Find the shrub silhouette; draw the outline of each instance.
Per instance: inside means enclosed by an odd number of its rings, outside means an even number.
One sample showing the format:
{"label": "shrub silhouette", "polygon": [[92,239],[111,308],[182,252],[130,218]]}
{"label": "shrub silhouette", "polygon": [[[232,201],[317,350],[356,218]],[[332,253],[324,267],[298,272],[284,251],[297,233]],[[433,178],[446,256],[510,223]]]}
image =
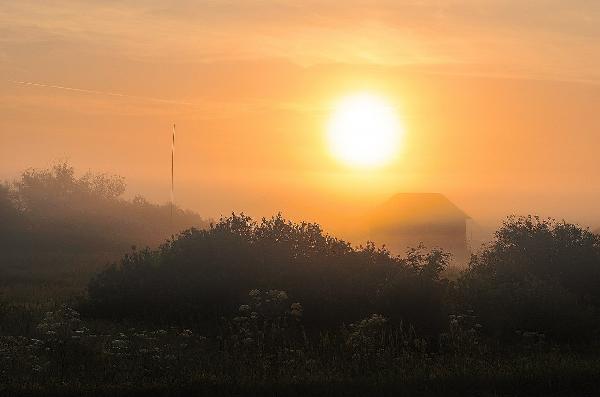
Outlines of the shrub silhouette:
{"label": "shrub silhouette", "polygon": [[332,326],[362,318],[373,312],[381,313],[393,321],[405,320],[430,329],[437,327],[443,317],[442,298],[446,284],[439,280],[439,274],[446,264],[447,255],[439,253],[427,254],[415,250],[406,260],[391,256],[389,252],[370,243],[363,247],[352,248],[349,243],[324,234],[319,225],[311,223],[294,223],[286,220],[280,215],[257,222],[246,216],[233,214],[205,230],[189,229],[157,250],[134,251],[96,276],[89,285],[89,300],[86,305],[88,314],[107,317],[133,317],[157,320],[210,322],[234,310],[250,289],[256,288],[264,290],[279,289],[287,291],[292,299],[303,303],[305,324]]}
{"label": "shrub silhouette", "polygon": [[5,250],[9,247],[13,247],[17,242],[22,240],[25,232],[25,224],[18,211],[15,202],[8,185],[0,185],[0,248]]}
{"label": "shrub silhouette", "polygon": [[473,256],[468,270],[459,281],[463,304],[475,310],[488,330],[505,336],[514,334],[515,330],[542,331],[560,338],[582,337],[594,331],[596,324],[595,312],[600,304],[600,237],[587,230],[572,224],[530,217],[509,217],[495,235],[494,241],[477,255]]}
{"label": "shrub silhouette", "polygon": [[0,215],[5,222],[0,226],[0,235],[11,238],[1,240],[6,243],[4,249],[16,252],[48,251],[86,253],[101,251],[125,252],[133,245],[157,245],[176,232],[192,226],[204,227],[208,224],[194,213],[176,208],[172,219],[170,205],[153,205],[139,195],[132,200],[122,199],[126,186],[124,179],[116,175],[97,174],[89,172],[81,176],[76,176],[74,168],[67,163],[58,163],[51,168],[42,170],[28,169],[14,182],[0,187]]}

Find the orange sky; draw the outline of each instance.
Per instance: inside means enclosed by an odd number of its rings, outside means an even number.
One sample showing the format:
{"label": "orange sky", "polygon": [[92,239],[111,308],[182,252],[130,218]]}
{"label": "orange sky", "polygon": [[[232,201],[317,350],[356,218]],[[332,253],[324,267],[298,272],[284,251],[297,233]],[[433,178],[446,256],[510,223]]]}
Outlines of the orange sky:
{"label": "orange sky", "polygon": [[[211,217],[241,210],[263,216],[280,210],[296,218],[325,219],[354,210],[361,211],[399,191],[442,192],[480,223],[492,225],[510,213],[537,213],[600,227],[600,155],[600,1],[345,1],[171,1],[167,7],[158,1],[22,1],[0,3],[0,178],[11,179],[28,166],[43,167],[66,157],[78,168],[117,173],[127,177],[131,193],[139,192],[156,202],[169,200],[170,124],[178,123],[176,198],[179,204]],[[406,127],[404,146],[397,160],[383,169],[358,172],[336,162],[325,148],[324,129],[332,104],[344,95],[365,90],[382,94],[394,104]],[[89,91],[29,85],[17,82],[30,82]]]}

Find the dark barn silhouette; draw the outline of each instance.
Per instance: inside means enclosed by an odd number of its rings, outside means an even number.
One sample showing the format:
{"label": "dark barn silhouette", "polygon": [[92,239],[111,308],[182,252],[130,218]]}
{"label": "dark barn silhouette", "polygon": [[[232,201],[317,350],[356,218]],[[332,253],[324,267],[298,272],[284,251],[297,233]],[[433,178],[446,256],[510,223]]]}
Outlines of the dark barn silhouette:
{"label": "dark barn silhouette", "polygon": [[416,247],[421,243],[428,248],[441,248],[451,253],[455,262],[462,263],[470,256],[467,234],[469,216],[447,199],[444,195],[437,193],[400,193],[395,195],[374,210],[371,214],[368,221],[369,239],[384,244],[390,251],[400,254],[410,247]]}

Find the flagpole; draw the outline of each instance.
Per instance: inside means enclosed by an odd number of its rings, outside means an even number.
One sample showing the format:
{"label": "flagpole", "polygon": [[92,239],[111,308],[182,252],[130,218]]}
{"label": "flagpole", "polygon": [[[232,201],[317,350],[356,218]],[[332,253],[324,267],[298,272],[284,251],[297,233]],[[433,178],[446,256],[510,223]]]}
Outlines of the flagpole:
{"label": "flagpole", "polygon": [[172,136],[171,157],[171,223],[173,223],[174,198],[174,164],[175,144],[175,140],[176,126],[177,125],[173,124]]}

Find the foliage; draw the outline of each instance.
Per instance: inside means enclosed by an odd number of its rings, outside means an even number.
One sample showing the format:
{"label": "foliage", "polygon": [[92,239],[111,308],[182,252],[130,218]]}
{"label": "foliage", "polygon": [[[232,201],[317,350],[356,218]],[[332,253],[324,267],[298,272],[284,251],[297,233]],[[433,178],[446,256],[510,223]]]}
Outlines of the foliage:
{"label": "foliage", "polygon": [[440,334],[439,339],[439,345],[440,351],[451,354],[458,355],[466,355],[475,356],[484,352],[484,347],[481,338],[481,334],[482,325],[477,321],[477,317],[470,313],[458,314],[449,314],[449,326],[446,332]]}
{"label": "foliage", "polygon": [[10,252],[95,252],[110,251],[123,253],[133,245],[157,245],[177,231],[192,226],[203,227],[207,224],[197,214],[174,207],[172,218],[170,205],[153,205],[140,196],[128,201],[123,198],[126,188],[125,179],[119,176],[88,172],[81,176],[76,175],[74,167],[63,161],[48,169],[29,169],[23,172],[18,179],[11,183],[0,186],[0,234],[0,248]]}
{"label": "foliage", "polygon": [[[552,393],[561,388],[571,394],[596,394],[600,372],[597,343],[600,297],[600,236],[572,224],[533,217],[508,218],[489,245],[473,256],[467,270],[449,282],[444,276],[450,258],[445,252],[417,247],[398,258],[372,243],[357,247],[324,233],[318,224],[289,222],[280,215],[257,222],[242,214],[229,216],[204,229],[188,229],[155,249],[134,249],[96,275],[89,283],[84,303],[78,300],[89,274],[86,264],[107,263],[103,250],[122,251],[125,246],[153,243],[171,234],[170,207],[151,204],[140,196],[125,201],[123,178],[91,174],[77,177],[72,167],[60,164],[49,170],[28,170],[14,183],[0,186],[0,242],[3,254],[0,302],[0,394],[10,395],[69,391],[78,396],[83,389],[114,394],[114,385],[153,396],[156,387],[196,394],[199,389],[209,394],[264,394],[265,389],[279,395],[298,393],[362,395],[381,387],[390,393],[423,394],[452,390],[466,394]],[[174,209],[177,228],[200,222],[199,216]],[[43,263],[46,269],[27,267],[32,263]],[[66,273],[67,267],[77,268],[78,274]]]}
{"label": "foliage", "polygon": [[323,233],[318,225],[292,223],[279,216],[257,222],[243,215],[233,215],[204,230],[189,229],[157,249],[134,250],[96,276],[89,285],[89,298],[80,309],[66,304],[70,293],[53,289],[51,297],[39,303],[20,303],[9,293],[0,300],[0,394],[13,395],[23,394],[122,395],[190,394],[225,395],[364,395],[369,394],[454,395],[596,395],[600,373],[597,343],[591,337],[598,331],[596,276],[598,238],[574,225],[535,218],[510,218],[455,283],[442,278],[449,257],[441,251],[426,251],[422,246],[409,250],[404,258],[395,257],[372,243],[357,248]]}
{"label": "foliage", "polygon": [[22,210],[40,216],[49,216],[52,211],[60,210],[75,202],[84,203],[88,205],[96,205],[97,201],[118,199],[125,191],[125,183],[122,177],[99,174],[87,173],[80,178],[76,178],[74,168],[64,161],[55,165],[50,169],[39,170],[29,169],[22,173],[20,179],[16,180],[13,185],[19,206]]}
{"label": "foliage", "polygon": [[16,242],[22,240],[26,230],[26,224],[20,217],[20,215],[15,203],[13,193],[8,185],[4,184],[0,184],[0,221],[0,248],[13,246]]}
{"label": "foliage", "polygon": [[[257,287],[263,290],[282,288],[295,299],[301,301],[308,314],[305,320],[308,326],[336,326],[344,322],[350,322],[374,312],[379,312],[396,322],[405,319],[422,328],[434,328],[441,323],[435,316],[442,316],[441,301],[446,284],[439,279],[439,274],[446,264],[447,256],[437,252],[426,254],[413,250],[406,259],[394,257],[385,249],[376,248],[374,244],[353,248],[346,242],[324,234],[318,224],[294,223],[286,220],[280,215],[257,223],[247,216],[234,214],[205,230],[189,229],[157,250],[134,251],[95,277],[90,283],[87,312],[93,315],[116,318],[133,317],[151,319],[212,321],[233,310],[249,289]],[[422,311],[430,308],[430,312],[424,315]]]}
{"label": "foliage", "polygon": [[530,333],[523,335],[523,344],[513,346],[511,354],[507,355],[479,335],[473,315],[450,315],[446,338],[429,342],[413,328],[391,323],[382,315],[372,314],[346,327],[317,333],[293,332],[302,329],[302,302],[289,303],[288,293],[280,290],[259,291],[254,289],[245,297],[245,302],[223,320],[225,326],[215,335],[206,335],[200,329],[179,327],[156,328],[139,324],[95,322],[85,318],[69,305],[56,306],[39,314],[30,331],[13,335],[0,334],[0,392],[4,395],[216,395],[364,395],[368,394],[387,395],[463,395],[468,394],[513,395],[518,393],[545,395],[561,392],[565,395],[592,395],[599,390],[596,379],[600,372],[597,348],[589,345],[587,354],[545,345],[540,334]]}
{"label": "foliage", "polygon": [[385,282],[381,283],[378,292],[378,304],[376,308],[379,312],[393,319],[396,313],[404,313],[403,318],[433,333],[437,332],[444,327],[446,317],[448,309],[450,285],[446,279],[441,278],[441,274],[447,267],[451,256],[437,248],[427,252],[422,245],[407,251],[405,258],[401,259],[402,264],[410,271],[406,272],[396,272],[387,274]]}
{"label": "foliage", "polygon": [[260,349],[264,354],[270,346],[287,345],[291,348],[294,344],[294,340],[298,340],[297,335],[303,333],[300,324],[303,308],[299,302],[288,304],[288,294],[284,291],[274,290],[262,291],[254,289],[249,292],[249,301],[245,304],[240,305],[237,315],[230,320],[226,325],[230,341],[236,348],[249,349]]}
{"label": "foliage", "polygon": [[503,336],[514,336],[516,331],[532,331],[547,332],[552,336],[560,338],[578,338],[591,335],[597,328],[596,313],[600,303],[600,237],[575,225],[551,220],[528,217],[510,217],[496,233],[495,240],[478,255],[473,256],[468,270],[460,280],[460,292],[464,305],[475,310],[487,330]]}

